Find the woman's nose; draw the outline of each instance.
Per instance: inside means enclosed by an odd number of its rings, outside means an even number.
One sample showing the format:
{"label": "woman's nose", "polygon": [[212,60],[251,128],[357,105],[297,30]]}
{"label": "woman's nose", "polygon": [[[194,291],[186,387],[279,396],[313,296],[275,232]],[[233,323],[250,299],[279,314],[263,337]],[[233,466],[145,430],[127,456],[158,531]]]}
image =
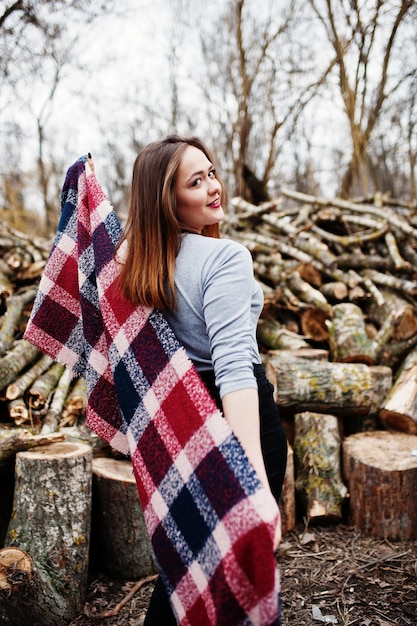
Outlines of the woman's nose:
{"label": "woman's nose", "polygon": [[221,192],[221,187],[219,181],[215,178],[209,180],[209,193],[212,194],[217,194]]}

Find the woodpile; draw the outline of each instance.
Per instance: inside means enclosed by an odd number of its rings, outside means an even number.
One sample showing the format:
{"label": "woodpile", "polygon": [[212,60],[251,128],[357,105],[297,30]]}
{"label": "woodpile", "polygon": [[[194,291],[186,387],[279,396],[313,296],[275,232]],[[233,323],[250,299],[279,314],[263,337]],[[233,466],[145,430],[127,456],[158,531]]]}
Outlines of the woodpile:
{"label": "woodpile", "polygon": [[[365,532],[370,533],[370,525],[354,511],[363,510],[361,491],[357,486],[359,475],[341,462],[352,436],[365,442],[357,448],[368,471],[362,471],[363,480],[374,468],[373,448],[381,446],[390,463],[378,467],[378,480],[390,485],[403,480],[407,494],[388,500],[388,509],[380,501],[373,517],[400,517],[401,523],[373,524],[373,532],[392,539],[417,537],[417,521],[405,503],[414,499],[416,485],[407,478],[417,466],[417,206],[381,195],[349,201],[325,199],[283,189],[281,198],[255,206],[238,197],[232,200],[234,211],[227,221],[224,234],[248,246],[254,260],[255,274],[264,291],[265,305],[258,328],[258,338],[269,379],[274,384],[275,396],[294,455],[295,491],[299,511],[309,521],[338,520],[349,505],[353,522]],[[381,434],[390,432],[390,440]]]}
{"label": "woodpile", "polygon": [[[355,201],[327,200],[283,189],[281,198],[256,206],[235,197],[232,212],[224,224],[224,235],[243,243],[252,253],[256,277],[264,291],[265,305],[258,327],[258,339],[269,379],[273,384],[290,446],[289,462],[281,504],[284,533],[292,529],[298,515],[309,521],[339,521],[348,510],[355,525],[370,533],[369,520],[358,514],[365,502],[372,502],[373,520],[391,515],[402,523],[372,523],[376,532],[389,538],[417,536],[417,519],[410,508],[390,499],[387,507],[370,496],[375,482],[402,486],[401,502],[414,501],[417,455],[417,207],[380,195]],[[0,544],[0,575],[3,570],[2,557],[16,569],[16,550],[26,549],[11,540],[16,520],[12,520],[14,466],[20,455],[63,443],[59,440],[90,446],[95,459],[118,457],[85,426],[85,380],[70,378],[64,369],[22,339],[22,337],[52,241],[31,238],[3,224],[0,239]],[[123,460],[118,459],[111,471],[95,468],[95,507],[107,500],[99,494],[119,490],[128,500],[134,498]],[[148,545],[141,545],[141,557],[146,569],[134,571],[137,576],[154,573],[155,565]],[[142,534],[140,516],[136,509],[134,521],[125,523],[127,542]],[[101,552],[108,572],[116,553],[111,541],[101,538],[107,544]],[[128,567],[130,555],[118,547],[114,569]],[[23,570],[37,572],[36,558],[20,560]],[[112,524],[93,525],[94,539],[106,533]],[[390,462],[376,464],[372,450],[378,449]],[[115,479],[114,470],[120,461],[120,476]],[[104,516],[117,514],[109,509]],[[354,454],[350,446],[354,436]]]}

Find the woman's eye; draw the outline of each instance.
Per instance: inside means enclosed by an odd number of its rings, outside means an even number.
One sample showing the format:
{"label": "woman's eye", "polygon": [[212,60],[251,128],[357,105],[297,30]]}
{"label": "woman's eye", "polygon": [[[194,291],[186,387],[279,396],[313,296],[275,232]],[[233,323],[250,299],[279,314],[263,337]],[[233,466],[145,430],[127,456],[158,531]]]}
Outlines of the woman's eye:
{"label": "woman's eye", "polygon": [[217,170],[213,169],[211,170],[210,170],[208,175],[209,175],[210,178],[215,178],[216,176],[216,171]]}
{"label": "woman's eye", "polygon": [[192,184],[194,186],[196,186],[201,183],[201,179],[202,180],[200,176],[199,178],[195,179]]}

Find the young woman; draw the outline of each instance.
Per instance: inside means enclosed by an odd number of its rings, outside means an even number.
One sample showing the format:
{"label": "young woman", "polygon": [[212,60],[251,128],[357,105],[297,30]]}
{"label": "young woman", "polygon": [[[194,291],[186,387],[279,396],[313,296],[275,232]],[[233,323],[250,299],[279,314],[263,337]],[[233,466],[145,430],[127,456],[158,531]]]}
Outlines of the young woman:
{"label": "young woman", "polygon": [[[252,260],[249,251],[243,246],[231,240],[219,238],[219,224],[224,215],[226,192],[214,164],[214,158],[200,139],[172,135],[163,140],[150,144],[139,154],[134,164],[129,214],[124,234],[128,244],[128,251],[120,275],[120,284],[123,295],[134,303],[161,309],[241,444],[262,482],[278,502],[283,482],[287,453],[287,442],[272,394],[272,386],[265,377],[256,341],[256,328],[263,304],[262,291],[254,280]],[[155,586],[144,626],[174,626],[176,621],[162,584],[159,580]],[[280,542],[281,531],[279,526],[276,531],[276,548]]]}

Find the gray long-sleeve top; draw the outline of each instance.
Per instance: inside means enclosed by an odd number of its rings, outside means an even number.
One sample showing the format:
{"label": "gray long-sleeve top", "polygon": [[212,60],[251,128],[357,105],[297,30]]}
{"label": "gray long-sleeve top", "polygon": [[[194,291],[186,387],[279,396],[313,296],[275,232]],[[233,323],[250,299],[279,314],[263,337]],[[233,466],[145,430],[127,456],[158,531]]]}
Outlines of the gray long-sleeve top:
{"label": "gray long-sleeve top", "polygon": [[175,275],[177,310],[164,313],[174,332],[199,371],[213,369],[221,397],[230,392],[245,388],[257,388],[252,364],[261,362],[256,339],[256,328],[263,304],[263,293],[254,278],[252,258],[249,251],[239,243],[226,239],[216,239],[188,233],[182,236],[181,247],[176,260]]}

